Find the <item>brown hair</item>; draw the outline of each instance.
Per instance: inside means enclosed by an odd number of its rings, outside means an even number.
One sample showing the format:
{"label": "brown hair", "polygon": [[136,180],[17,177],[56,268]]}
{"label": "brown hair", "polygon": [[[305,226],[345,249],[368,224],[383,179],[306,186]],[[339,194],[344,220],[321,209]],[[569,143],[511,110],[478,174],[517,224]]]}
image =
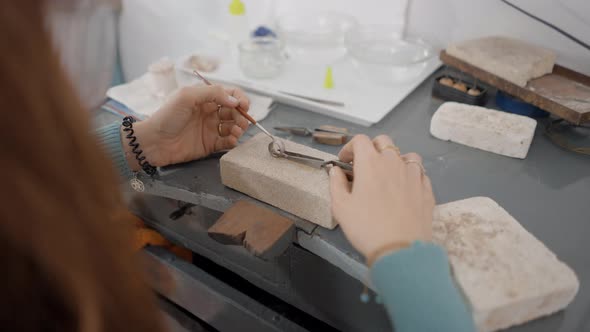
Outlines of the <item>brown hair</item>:
{"label": "brown hair", "polygon": [[61,69],[45,26],[43,0],[20,0],[3,4],[0,13],[0,33],[2,44],[0,55],[0,101],[2,116],[0,122],[0,151],[2,155],[0,195],[0,291],[1,300],[0,323],[5,331],[162,331],[156,308],[154,296],[145,284],[131,246],[129,225],[114,219],[114,212],[122,206],[114,171],[91,135],[88,114],[81,106]]}

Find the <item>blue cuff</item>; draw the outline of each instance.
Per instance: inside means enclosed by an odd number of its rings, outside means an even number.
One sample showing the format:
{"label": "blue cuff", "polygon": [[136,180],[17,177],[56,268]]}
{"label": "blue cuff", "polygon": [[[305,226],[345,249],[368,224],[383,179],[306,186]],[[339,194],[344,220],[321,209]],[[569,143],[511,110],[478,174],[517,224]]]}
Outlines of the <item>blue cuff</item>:
{"label": "blue cuff", "polygon": [[95,130],[95,134],[100,145],[111,160],[114,166],[118,171],[123,180],[128,180],[133,177],[133,173],[129,167],[123,150],[120,128],[122,126],[118,123],[114,123]]}
{"label": "blue cuff", "polygon": [[412,246],[382,257],[373,265],[371,273],[372,282],[381,298],[392,319],[396,331],[402,332],[411,331],[453,331],[457,332],[476,331],[472,316],[461,293],[455,284],[451,274],[447,255],[441,247],[431,243],[415,242]]}

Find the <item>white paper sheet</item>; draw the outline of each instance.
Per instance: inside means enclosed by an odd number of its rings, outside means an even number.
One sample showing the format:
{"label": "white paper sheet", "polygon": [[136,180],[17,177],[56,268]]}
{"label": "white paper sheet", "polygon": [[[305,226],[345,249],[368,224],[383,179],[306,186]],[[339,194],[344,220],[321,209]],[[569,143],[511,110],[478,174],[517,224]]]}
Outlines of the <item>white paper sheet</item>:
{"label": "white paper sheet", "polygon": [[[158,98],[150,92],[147,73],[129,83],[110,88],[107,92],[107,97],[115,100],[123,104],[136,113],[149,117],[158,110],[170,95],[163,98]],[[270,111],[270,107],[273,101],[272,98],[251,93],[247,93],[250,100],[250,107],[249,114],[257,121],[264,119]],[[179,86],[184,86],[191,83],[191,81],[179,79]]]}

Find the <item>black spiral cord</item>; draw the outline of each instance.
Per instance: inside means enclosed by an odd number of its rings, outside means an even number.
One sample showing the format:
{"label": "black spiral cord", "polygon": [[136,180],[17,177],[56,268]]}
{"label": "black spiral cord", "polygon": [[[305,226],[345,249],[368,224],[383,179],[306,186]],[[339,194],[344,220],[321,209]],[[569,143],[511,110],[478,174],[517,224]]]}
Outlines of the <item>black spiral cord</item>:
{"label": "black spiral cord", "polygon": [[153,166],[147,161],[145,156],[142,156],[143,150],[139,149],[139,143],[136,142],[137,140],[136,136],[134,135],[133,124],[136,120],[132,117],[127,116],[123,120],[122,124],[124,128],[123,127],[123,131],[127,133],[126,137],[129,141],[128,145],[132,147],[132,151],[135,155],[136,160],[145,173],[151,176],[155,175],[157,171],[156,167]]}

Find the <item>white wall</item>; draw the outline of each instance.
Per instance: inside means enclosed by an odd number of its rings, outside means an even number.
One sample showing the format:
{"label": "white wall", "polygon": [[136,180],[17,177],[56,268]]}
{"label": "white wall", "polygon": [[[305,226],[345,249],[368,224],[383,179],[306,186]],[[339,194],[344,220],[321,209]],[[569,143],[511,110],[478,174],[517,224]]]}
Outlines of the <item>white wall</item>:
{"label": "white wall", "polygon": [[[523,39],[550,49],[554,49],[558,54],[558,63],[584,73],[590,76],[590,51],[571,41],[557,32],[513,9],[498,0],[412,0],[409,11],[408,30],[437,37],[446,43],[471,38],[488,35],[505,35]],[[510,0],[515,4],[554,24],[590,45],[590,0]]]}
{"label": "white wall", "polygon": [[[175,57],[189,53],[203,46],[209,32],[221,29],[229,0],[124,0],[124,10],[121,21],[121,45],[123,69],[127,79],[136,77],[143,73],[150,62],[164,55]],[[407,0],[409,4],[408,11],[408,31],[421,34],[437,40],[441,46],[453,41],[493,34],[507,35],[526,40],[557,51],[559,63],[586,74],[590,76],[590,52],[543,25],[527,17],[497,0]],[[273,16],[295,11],[310,10],[337,10],[353,14],[364,24],[384,24],[400,21],[406,9],[406,0],[244,0],[251,25],[270,22]],[[590,0],[510,0],[514,3],[542,17],[590,44]]]}

